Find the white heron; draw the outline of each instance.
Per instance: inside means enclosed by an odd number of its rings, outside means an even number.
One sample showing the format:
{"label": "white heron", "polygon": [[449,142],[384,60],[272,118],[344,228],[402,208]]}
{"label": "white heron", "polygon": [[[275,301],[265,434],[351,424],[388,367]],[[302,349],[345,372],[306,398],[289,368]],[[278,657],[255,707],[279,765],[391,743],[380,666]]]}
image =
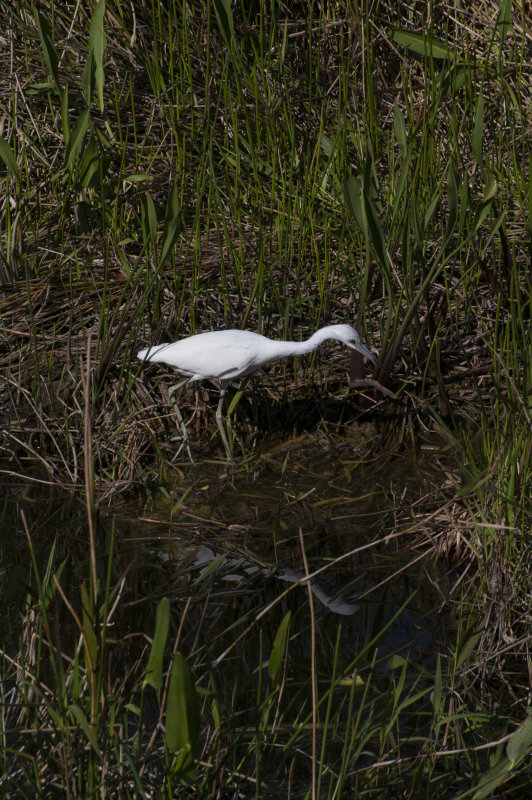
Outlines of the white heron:
{"label": "white heron", "polygon": [[348,324],[337,324],[323,327],[317,331],[306,341],[277,341],[253,332],[241,330],[226,330],[207,332],[185,338],[173,343],[164,343],[138,351],[138,358],[143,361],[166,363],[186,379],[168,389],[169,400],[173,403],[189,456],[192,460],[187,430],[175,398],[176,391],[187,383],[204,379],[219,380],[221,385],[221,392],[216,414],[216,420],[228,457],[231,458],[231,451],[222,423],[222,406],[227,387],[231,381],[248,375],[266,364],[284,357],[308,354],[316,350],[320,344],[329,339],[337,340],[362,354],[378,367],[383,368],[379,360],[362,342],[358,332]]}

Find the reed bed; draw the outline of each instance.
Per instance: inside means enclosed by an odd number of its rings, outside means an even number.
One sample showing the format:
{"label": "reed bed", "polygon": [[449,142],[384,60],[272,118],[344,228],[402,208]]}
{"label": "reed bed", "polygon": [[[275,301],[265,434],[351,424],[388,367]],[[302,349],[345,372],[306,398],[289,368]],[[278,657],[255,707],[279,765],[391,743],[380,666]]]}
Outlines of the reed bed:
{"label": "reed bed", "polygon": [[[530,786],[530,698],[525,688],[530,661],[531,273],[530,185],[531,23],[529,4],[476,0],[471,8],[415,2],[343,3],[291,7],[275,2],[59,3],[12,0],[0,9],[0,455],[3,480],[26,494],[39,484],[82,500],[83,538],[89,537],[90,564],[75,602],[60,590],[67,552],[34,558],[20,644],[3,647],[4,768],[22,796],[49,796],[54,786],[68,796],[98,796],[104,785],[118,797],[152,796],[163,781],[165,796],[260,796],[292,786],[295,796],[387,796],[524,797]],[[345,451],[361,420],[371,427],[371,450],[382,475],[397,454],[434,450],[439,477],[419,475],[430,499],[411,529],[398,513],[394,533],[403,532],[415,564],[418,549],[457,570],[449,598],[460,621],[450,660],[420,671],[417,683],[397,659],[385,689],[373,649],[386,625],[348,666],[333,659],[325,689],[313,672],[284,707],[282,667],[290,650],[290,615],[272,615],[276,635],[253,642],[269,665],[267,683],[255,684],[258,718],[238,729],[243,699],[225,683],[219,693],[209,651],[190,666],[167,641],[172,612],[162,600],[152,641],[128,660],[119,641],[125,683],[106,682],[115,649],[109,629],[126,584],[113,571],[114,523],[101,521],[122,503],[173,484],[187,498],[187,465],[173,463],[175,424],[166,396],[167,374],[142,371],[135,352],[143,346],[217,328],[247,328],[275,338],[302,338],[332,321],[354,323],[385,365],[375,384],[354,360],[348,371],[339,351],[274,366],[251,385],[231,416],[242,457],[233,467],[220,467],[209,386],[184,388],[181,404],[195,448],[237,482],[278,462],[278,453],[311,430],[322,460],[334,457],[349,473],[359,444]],[[53,622],[52,596],[80,637],[66,668]],[[394,755],[408,704],[428,723],[418,743],[409,742],[404,757]],[[353,737],[317,752],[317,708],[327,708],[325,730],[351,731]],[[150,714],[187,719],[186,735],[168,725],[156,751]],[[295,787],[287,777],[294,745],[309,754]],[[11,771],[8,761],[25,729],[37,734]],[[36,529],[19,515],[16,523],[34,554]],[[274,776],[261,777],[264,753],[279,755]],[[35,641],[53,656],[43,673],[34,658]],[[233,726],[224,735],[220,719],[229,707]],[[198,696],[194,682],[200,670],[209,677]],[[311,597],[305,636],[315,631]],[[313,636],[300,642],[317,660]],[[334,698],[348,684],[341,714]],[[477,724],[480,732],[473,745],[466,736]],[[477,701],[477,718],[461,699]],[[457,758],[464,773],[453,777]]]}

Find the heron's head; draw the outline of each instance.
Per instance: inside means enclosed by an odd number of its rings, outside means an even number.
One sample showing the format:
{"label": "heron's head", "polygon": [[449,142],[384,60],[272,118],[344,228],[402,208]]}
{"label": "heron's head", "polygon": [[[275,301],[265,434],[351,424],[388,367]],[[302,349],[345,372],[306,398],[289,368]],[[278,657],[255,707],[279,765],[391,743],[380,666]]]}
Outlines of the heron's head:
{"label": "heron's head", "polygon": [[357,331],[351,326],[347,324],[338,324],[340,325],[331,326],[331,334],[333,334],[333,328],[334,330],[334,334],[331,338],[336,338],[344,343],[353,350],[359,352],[371,361],[374,365],[380,369],[384,369],[378,358],[363,343]]}

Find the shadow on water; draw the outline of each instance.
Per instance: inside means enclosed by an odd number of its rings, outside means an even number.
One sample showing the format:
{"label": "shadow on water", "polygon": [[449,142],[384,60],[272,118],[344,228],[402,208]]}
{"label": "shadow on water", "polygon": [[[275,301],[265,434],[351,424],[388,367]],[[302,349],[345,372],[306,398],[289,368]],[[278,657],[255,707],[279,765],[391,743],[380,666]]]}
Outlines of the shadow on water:
{"label": "shadow on water", "polygon": [[[312,674],[316,675],[320,704],[330,691],[338,730],[346,723],[350,691],[364,693],[364,702],[378,720],[400,675],[402,699],[415,695],[398,716],[396,733],[403,737],[403,754],[410,736],[419,737],[430,726],[428,695],[446,623],[439,612],[448,582],[415,524],[417,515],[430,513],[433,496],[429,487],[436,475],[430,459],[423,461],[406,454],[390,459],[372,454],[372,432],[368,427],[365,437],[337,444],[302,435],[287,442],[271,442],[249,464],[236,467],[214,460],[182,465],[162,476],[149,469],[137,499],[96,515],[98,571],[102,581],[111,574],[113,653],[110,681],[127,674],[137,659],[146,659],[146,640],[153,635],[156,605],[163,596],[171,600],[173,644],[186,656],[199,689],[212,693],[224,714],[224,723],[243,743],[256,728],[260,708],[272,691],[267,669],[283,619],[290,612],[290,634],[283,661],[283,712],[279,711],[286,741],[297,724],[304,730],[312,710]],[[80,615],[80,586],[89,582],[86,509],[83,500],[30,480],[24,486],[5,479],[1,526],[13,534],[2,541],[4,630],[3,647],[15,658],[20,638],[19,620],[23,616],[23,637],[29,635],[28,610],[36,590],[28,548],[29,533],[40,573],[54,572],[73,609]],[[72,614],[56,593],[53,607],[59,650],[72,651],[67,642],[79,636]],[[272,774],[281,775],[286,755],[272,753]],[[112,562],[106,563],[112,540],[114,545]],[[378,751],[378,740],[377,726],[371,735]]]}

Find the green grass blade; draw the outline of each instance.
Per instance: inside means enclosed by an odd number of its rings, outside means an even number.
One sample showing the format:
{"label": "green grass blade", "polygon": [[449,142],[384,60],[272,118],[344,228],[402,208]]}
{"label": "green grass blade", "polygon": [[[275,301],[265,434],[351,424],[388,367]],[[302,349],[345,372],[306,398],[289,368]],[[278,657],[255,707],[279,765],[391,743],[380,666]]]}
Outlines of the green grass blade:
{"label": "green grass blade", "polygon": [[91,601],[85,584],[81,583],[82,614],[83,639],[87,661],[86,667],[88,671],[94,672],[96,668],[98,653],[98,647],[96,634],[94,626],[94,620],[93,605]]}
{"label": "green grass blade", "polygon": [[94,10],[89,29],[89,48],[92,58],[92,64],[94,71],[94,79],[98,102],[98,106],[101,112],[104,108],[104,71],[103,64],[106,45],[106,39],[104,27],[105,7],[105,0],[99,0]]}
{"label": "green grass blade", "polygon": [[482,92],[480,92],[477,101],[475,112],[474,127],[473,131],[472,144],[473,154],[478,164],[482,169],[483,161],[483,145],[484,123],[484,97]]}

